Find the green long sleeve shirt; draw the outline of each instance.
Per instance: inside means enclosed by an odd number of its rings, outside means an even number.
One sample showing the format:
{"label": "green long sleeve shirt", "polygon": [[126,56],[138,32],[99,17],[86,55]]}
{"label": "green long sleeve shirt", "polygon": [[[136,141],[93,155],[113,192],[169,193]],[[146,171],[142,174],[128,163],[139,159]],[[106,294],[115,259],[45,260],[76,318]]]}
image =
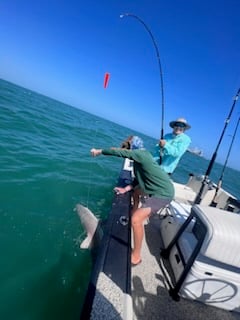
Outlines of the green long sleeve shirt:
{"label": "green long sleeve shirt", "polygon": [[166,199],[173,199],[174,195],[174,187],[167,173],[164,172],[160,167],[154,160],[151,154],[147,150],[135,149],[137,150],[115,149],[103,149],[102,152],[103,155],[109,155],[118,157],[127,158],[134,161],[133,167],[135,176],[137,180],[142,191],[147,194],[150,195]]}

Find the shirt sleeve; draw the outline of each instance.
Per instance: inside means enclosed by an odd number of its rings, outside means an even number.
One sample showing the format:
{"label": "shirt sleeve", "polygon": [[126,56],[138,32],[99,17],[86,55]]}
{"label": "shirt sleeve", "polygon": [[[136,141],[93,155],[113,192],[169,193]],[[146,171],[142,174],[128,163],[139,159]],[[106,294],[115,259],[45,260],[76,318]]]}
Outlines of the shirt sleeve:
{"label": "shirt sleeve", "polygon": [[163,154],[166,155],[170,155],[174,157],[178,157],[182,155],[187,149],[189,146],[191,142],[191,141],[190,137],[186,135],[183,135],[177,139],[173,139],[172,141],[167,141],[163,149]]}
{"label": "shirt sleeve", "polygon": [[144,158],[144,154],[143,150],[138,149],[134,150],[118,149],[103,149],[102,152],[103,155],[109,155],[118,157],[127,158],[131,160],[133,160],[137,162],[142,162]]}

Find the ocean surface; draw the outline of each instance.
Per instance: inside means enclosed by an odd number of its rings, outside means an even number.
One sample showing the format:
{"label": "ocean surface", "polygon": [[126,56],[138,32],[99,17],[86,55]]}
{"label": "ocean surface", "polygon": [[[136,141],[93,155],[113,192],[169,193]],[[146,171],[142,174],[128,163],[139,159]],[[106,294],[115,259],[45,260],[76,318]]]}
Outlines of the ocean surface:
{"label": "ocean surface", "polygon": [[[119,146],[123,139],[132,134],[139,135],[144,141],[146,149],[153,151],[156,140],[137,132],[47,97],[5,81],[0,80],[0,236],[0,250],[1,254],[0,267],[0,319],[38,320],[75,320],[79,318],[91,271],[91,259],[89,251],[80,249],[79,245],[85,236],[78,217],[74,209],[77,203],[85,205],[101,219],[105,219],[110,211],[113,192],[122,164],[122,159],[111,157],[90,158],[91,147],[102,147]],[[204,174],[210,161],[186,152],[173,176],[174,181],[183,183],[187,182],[189,173]],[[240,199],[240,172],[227,168],[224,174],[223,187]],[[222,169],[221,164],[215,164],[210,177],[215,183],[219,179]]]}

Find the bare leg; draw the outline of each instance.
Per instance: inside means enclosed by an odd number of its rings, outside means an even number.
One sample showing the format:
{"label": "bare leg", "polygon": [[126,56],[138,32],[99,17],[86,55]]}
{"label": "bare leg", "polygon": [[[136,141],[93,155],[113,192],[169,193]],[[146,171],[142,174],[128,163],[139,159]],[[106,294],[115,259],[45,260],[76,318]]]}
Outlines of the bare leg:
{"label": "bare leg", "polygon": [[139,208],[133,213],[132,220],[133,237],[134,243],[134,247],[132,251],[131,261],[133,264],[137,264],[141,259],[141,250],[142,242],[144,234],[144,230],[143,223],[146,218],[148,218],[151,212],[151,208],[150,207],[148,208]]}

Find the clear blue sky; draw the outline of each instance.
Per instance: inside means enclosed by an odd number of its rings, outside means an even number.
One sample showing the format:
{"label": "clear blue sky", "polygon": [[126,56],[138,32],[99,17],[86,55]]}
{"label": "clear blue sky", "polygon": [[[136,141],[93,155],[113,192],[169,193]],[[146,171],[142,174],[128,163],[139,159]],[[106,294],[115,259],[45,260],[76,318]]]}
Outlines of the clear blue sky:
{"label": "clear blue sky", "polygon": [[[164,133],[170,131],[168,122],[179,117],[185,117],[193,127],[188,132],[192,139],[192,147],[202,148],[205,157],[210,158],[215,149],[236,94],[240,84],[240,0],[168,0],[87,0],[49,1],[1,0],[0,5],[0,37],[1,41],[0,60],[0,78],[7,80],[131,128],[156,138],[160,138],[162,101],[160,86],[160,77],[157,57],[151,38],[140,22],[132,17],[120,18],[121,13],[129,12],[140,17],[150,28],[158,45],[163,72],[165,106]],[[240,101],[238,101],[218,154],[217,161],[224,163],[240,111]],[[227,164],[240,170],[240,127]],[[111,76],[107,90],[103,88],[104,72],[109,72]]]}

